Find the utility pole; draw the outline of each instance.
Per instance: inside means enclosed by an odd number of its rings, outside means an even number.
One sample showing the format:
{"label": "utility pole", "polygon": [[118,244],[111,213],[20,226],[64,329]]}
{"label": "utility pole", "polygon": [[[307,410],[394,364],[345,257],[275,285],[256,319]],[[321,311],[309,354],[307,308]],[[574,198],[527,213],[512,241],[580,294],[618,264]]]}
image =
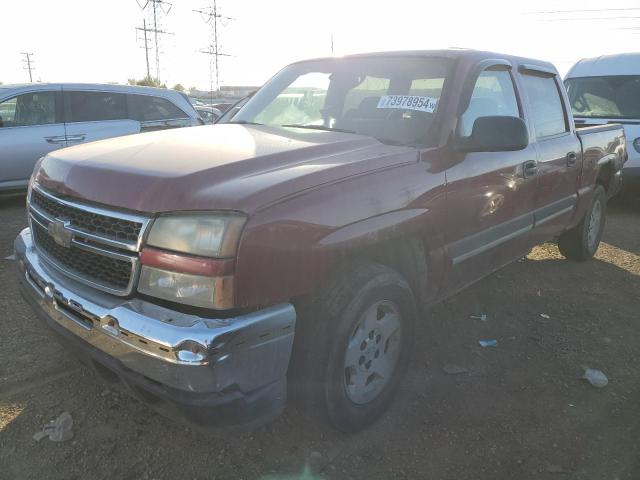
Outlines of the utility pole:
{"label": "utility pole", "polygon": [[23,67],[24,70],[28,70],[29,74],[30,82],[33,83],[32,74],[32,70],[36,70],[34,69],[36,68],[31,65],[35,62],[30,58],[35,54],[26,52],[21,52],[21,54],[25,56],[25,59],[23,59],[23,63],[26,63],[26,67]]}
{"label": "utility pole", "polygon": [[333,56],[334,52],[334,36],[332,31],[331,36],[331,53]]}
{"label": "utility pole", "polygon": [[167,15],[171,11],[172,4],[165,0],[146,0],[144,4],[140,4],[139,0],[136,0],[141,9],[144,11],[151,5],[151,12],[153,23],[153,28],[147,28],[145,22],[143,29],[136,28],[139,30],[143,30],[145,35],[145,48],[147,48],[147,71],[149,77],[148,54],[147,33],[151,31],[154,35],[156,82],[160,83],[160,58],[159,35],[172,33],[159,29],[159,23],[161,14]]}
{"label": "utility pole", "polygon": [[213,100],[213,79],[215,70],[215,89],[218,94],[220,90],[219,73],[219,57],[224,56],[231,56],[221,52],[219,48],[218,31],[218,22],[222,20],[233,20],[233,18],[223,16],[218,13],[217,4],[217,0],[213,0],[212,6],[202,9],[194,10],[194,12],[199,13],[204,16],[206,22],[211,28],[210,38],[211,44],[205,49],[199,51],[210,56],[210,90],[211,100]]}

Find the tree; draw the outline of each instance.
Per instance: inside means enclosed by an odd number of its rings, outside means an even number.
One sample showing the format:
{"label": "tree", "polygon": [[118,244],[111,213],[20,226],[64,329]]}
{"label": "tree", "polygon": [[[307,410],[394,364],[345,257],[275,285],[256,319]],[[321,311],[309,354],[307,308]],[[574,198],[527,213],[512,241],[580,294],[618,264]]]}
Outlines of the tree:
{"label": "tree", "polygon": [[140,80],[132,79],[128,79],[128,84],[133,85],[153,87],[160,88],[167,88],[166,84],[162,84],[157,80],[149,76],[145,76],[144,78]]}
{"label": "tree", "polygon": [[185,88],[180,84],[179,83],[173,86],[174,91],[175,90],[181,92],[185,92]]}

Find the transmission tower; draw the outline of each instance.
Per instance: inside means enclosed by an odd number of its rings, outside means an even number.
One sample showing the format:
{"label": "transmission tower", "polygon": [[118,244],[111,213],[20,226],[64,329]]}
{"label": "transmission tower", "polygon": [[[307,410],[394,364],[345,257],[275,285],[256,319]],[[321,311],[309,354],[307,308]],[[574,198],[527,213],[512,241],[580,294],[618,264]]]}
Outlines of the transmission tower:
{"label": "transmission tower", "polygon": [[26,52],[21,52],[21,54],[25,56],[25,59],[21,60],[27,65],[23,67],[24,70],[28,70],[29,74],[30,81],[31,83],[33,82],[32,75],[32,71],[36,69],[33,67],[34,59],[33,61],[31,57],[35,54]]}
{"label": "transmission tower", "polygon": [[220,51],[218,33],[218,23],[233,20],[234,18],[222,16],[218,11],[217,4],[217,0],[213,0],[212,6],[193,11],[200,14],[204,17],[205,22],[211,27],[210,36],[210,43],[205,49],[201,49],[200,52],[209,55],[210,61],[209,69],[210,71],[210,91],[211,99],[213,99],[213,80],[215,71],[215,91],[219,93],[220,89],[219,76],[219,57],[229,55]]}
{"label": "transmission tower", "polygon": [[156,81],[160,83],[160,58],[159,35],[171,35],[174,33],[163,30],[159,27],[162,14],[163,15],[168,15],[172,7],[172,3],[165,0],[144,0],[143,4],[139,0],[136,1],[141,9],[150,13],[153,26],[150,28],[146,28],[146,22],[143,23],[143,29],[137,27],[137,30],[141,30],[144,32],[147,63],[147,72],[149,76],[148,57],[148,46],[147,33],[153,33],[154,39],[155,63]]}

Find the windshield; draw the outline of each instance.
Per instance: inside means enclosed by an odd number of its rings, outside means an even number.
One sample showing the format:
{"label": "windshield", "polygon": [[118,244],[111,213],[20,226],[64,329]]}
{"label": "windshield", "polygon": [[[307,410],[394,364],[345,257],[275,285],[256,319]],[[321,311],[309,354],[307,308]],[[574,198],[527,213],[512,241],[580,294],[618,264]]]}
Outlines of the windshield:
{"label": "windshield", "polygon": [[255,123],[281,127],[338,130],[372,136],[383,142],[398,145],[431,144],[433,137],[433,129],[440,99],[450,68],[450,60],[436,57],[400,57],[383,56],[311,61],[294,64],[285,68],[269,81],[233,118],[232,123]]}
{"label": "windshield", "polygon": [[640,76],[634,75],[626,76],[612,76],[572,78],[565,81],[570,101],[574,116],[598,118],[640,119]]}

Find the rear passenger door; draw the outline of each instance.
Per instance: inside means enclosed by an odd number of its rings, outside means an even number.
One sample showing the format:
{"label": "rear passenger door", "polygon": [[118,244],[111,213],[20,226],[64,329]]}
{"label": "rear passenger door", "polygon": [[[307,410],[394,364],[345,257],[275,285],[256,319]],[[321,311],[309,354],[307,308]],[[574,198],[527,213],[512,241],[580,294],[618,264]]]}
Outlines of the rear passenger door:
{"label": "rear passenger door", "polygon": [[65,128],[62,118],[61,90],[59,89],[40,90],[18,94],[0,100],[0,189],[22,188],[26,186],[35,164],[39,158],[56,149],[66,146]]}
{"label": "rear passenger door", "polygon": [[[514,151],[456,153],[461,157],[454,166],[446,170],[447,186],[447,251],[452,264],[452,271],[448,281],[448,288],[456,290],[465,286],[523,255],[529,246],[531,230],[533,226],[533,210],[535,191],[535,179],[524,174],[524,166],[535,162],[536,154],[534,146],[529,144],[524,150]],[[471,134],[475,120],[480,117],[491,116],[508,116],[525,118],[510,65],[500,63],[481,72],[476,81],[466,110],[459,119],[457,135],[462,141]]]}
{"label": "rear passenger door", "polygon": [[520,76],[527,104],[527,108],[535,137],[535,145],[538,153],[536,194],[535,203],[535,229],[533,233],[534,243],[541,243],[552,238],[568,225],[573,215],[577,200],[578,181],[582,162],[580,143],[572,128],[563,96],[559,76],[553,71],[548,71],[531,65],[520,69]]}
{"label": "rear passenger door", "polygon": [[140,126],[139,122],[129,119],[126,94],[117,92],[102,91],[94,90],[67,89],[63,90],[65,109],[66,141],[68,146],[98,140],[136,133],[140,132]]}
{"label": "rear passenger door", "polygon": [[193,124],[192,120],[184,111],[167,99],[158,96],[137,94],[127,94],[127,100],[128,110],[131,119],[136,120],[140,122],[142,131],[148,131],[189,126]]}

